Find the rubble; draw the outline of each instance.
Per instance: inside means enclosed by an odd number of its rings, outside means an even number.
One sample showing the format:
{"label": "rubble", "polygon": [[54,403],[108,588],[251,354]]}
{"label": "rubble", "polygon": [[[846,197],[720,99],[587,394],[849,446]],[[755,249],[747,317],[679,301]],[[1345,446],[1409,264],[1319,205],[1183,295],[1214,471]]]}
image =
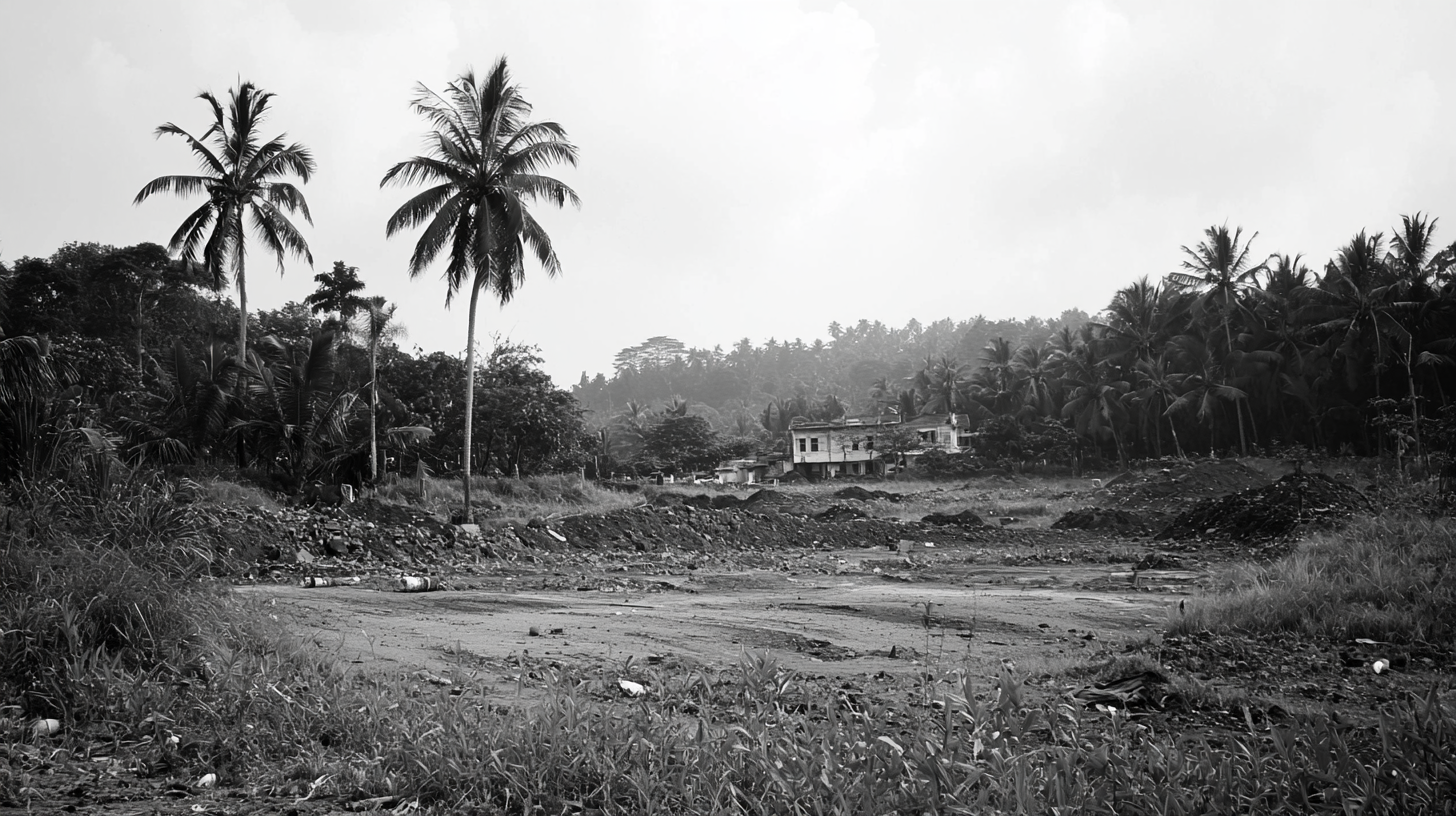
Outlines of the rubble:
{"label": "rubble", "polygon": [[863,501],[884,500],[892,502],[899,502],[903,498],[902,494],[895,493],[879,490],[868,490],[862,487],[853,485],[838,490],[833,494],[834,498]]}
{"label": "rubble", "polygon": [[1113,504],[1120,507],[1141,510],[1178,510],[1195,500],[1219,497],[1268,484],[1270,480],[1260,472],[1236,460],[1230,459],[1205,459],[1192,461],[1171,459],[1153,460],[1144,470],[1123,473],[1103,484]]}
{"label": "rubble", "polygon": [[1212,539],[1254,543],[1286,538],[1310,527],[1333,527],[1341,524],[1357,513],[1373,513],[1375,509],[1370,501],[1356,489],[1322,474],[1290,473],[1271,485],[1241,491],[1221,498],[1205,499],[1179,515],[1157,535],[1157,539]]}
{"label": "rubble", "polygon": [[954,514],[932,513],[922,518],[922,523],[941,526],[957,526],[962,527],[983,525],[984,521],[971,510],[967,509]]}
{"label": "rubble", "polygon": [[1114,508],[1085,507],[1067,512],[1051,525],[1053,529],[1110,531],[1130,535],[1139,535],[1148,532],[1148,526],[1142,518],[1132,513]]}

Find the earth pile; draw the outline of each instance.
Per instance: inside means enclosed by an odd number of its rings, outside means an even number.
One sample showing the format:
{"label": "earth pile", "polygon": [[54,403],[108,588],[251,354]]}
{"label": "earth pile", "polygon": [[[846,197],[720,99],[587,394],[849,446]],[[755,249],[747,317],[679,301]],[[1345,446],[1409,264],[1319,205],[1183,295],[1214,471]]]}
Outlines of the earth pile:
{"label": "earth pile", "polygon": [[1339,526],[1357,513],[1371,513],[1376,509],[1367,498],[1355,488],[1321,474],[1290,473],[1271,485],[1242,491],[1219,498],[1202,500],[1176,517],[1156,538],[1163,539],[1207,538],[1253,543],[1286,538],[1306,528]]}

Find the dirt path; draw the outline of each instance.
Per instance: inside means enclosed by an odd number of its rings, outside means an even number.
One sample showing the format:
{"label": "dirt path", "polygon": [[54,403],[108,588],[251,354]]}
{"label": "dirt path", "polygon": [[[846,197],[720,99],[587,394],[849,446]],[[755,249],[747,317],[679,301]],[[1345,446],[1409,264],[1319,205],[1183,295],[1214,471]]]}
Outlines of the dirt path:
{"label": "dirt path", "polygon": [[875,573],[865,560],[882,563],[883,551],[842,552],[843,572],[831,575],[762,570],[650,577],[661,590],[649,592],[565,591],[501,592],[478,590],[408,594],[358,587],[307,589],[279,584],[240,588],[238,593],[264,600],[298,633],[346,658],[369,665],[445,672],[469,655],[474,666],[505,680],[517,675],[520,656],[575,665],[609,665],[616,661],[670,658],[689,663],[720,664],[737,659],[742,650],[767,651],[787,667],[833,676],[913,670],[928,657],[955,658],[992,673],[1004,660],[1056,659],[1150,635],[1163,625],[1194,573],[1145,572],[1135,588],[1127,575],[1105,566],[976,567],[945,568],[914,577]]}

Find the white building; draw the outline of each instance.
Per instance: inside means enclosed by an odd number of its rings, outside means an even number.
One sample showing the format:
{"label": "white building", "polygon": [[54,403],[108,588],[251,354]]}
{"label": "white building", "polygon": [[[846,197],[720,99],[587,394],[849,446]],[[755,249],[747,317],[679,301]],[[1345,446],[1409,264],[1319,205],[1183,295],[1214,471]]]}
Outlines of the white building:
{"label": "white building", "polygon": [[883,475],[898,463],[883,462],[876,440],[892,429],[903,427],[914,428],[918,433],[920,442],[917,448],[902,452],[907,464],[920,454],[936,449],[952,453],[962,452],[970,447],[970,429],[967,415],[928,415],[902,421],[898,415],[849,418],[831,421],[796,421],[791,425],[790,462],[784,468],[795,470],[810,478],[832,478],[839,476]]}

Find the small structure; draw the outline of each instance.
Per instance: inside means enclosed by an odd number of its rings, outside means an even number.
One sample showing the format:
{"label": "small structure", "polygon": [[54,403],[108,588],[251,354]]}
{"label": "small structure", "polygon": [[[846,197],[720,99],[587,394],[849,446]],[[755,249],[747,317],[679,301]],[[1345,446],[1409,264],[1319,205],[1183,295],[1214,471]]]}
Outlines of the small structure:
{"label": "small structure", "polygon": [[720,484],[754,484],[764,481],[769,468],[769,462],[756,459],[733,459],[721,463],[715,470],[715,480]]}
{"label": "small structure", "polygon": [[966,414],[945,415],[928,415],[907,419],[894,415],[846,418],[832,421],[793,421],[790,430],[790,462],[784,470],[795,470],[812,479],[844,476],[885,475],[887,468],[875,441],[893,428],[913,428],[919,436],[919,447],[901,452],[907,465],[924,452],[935,450],[958,453],[970,448],[970,423]]}

